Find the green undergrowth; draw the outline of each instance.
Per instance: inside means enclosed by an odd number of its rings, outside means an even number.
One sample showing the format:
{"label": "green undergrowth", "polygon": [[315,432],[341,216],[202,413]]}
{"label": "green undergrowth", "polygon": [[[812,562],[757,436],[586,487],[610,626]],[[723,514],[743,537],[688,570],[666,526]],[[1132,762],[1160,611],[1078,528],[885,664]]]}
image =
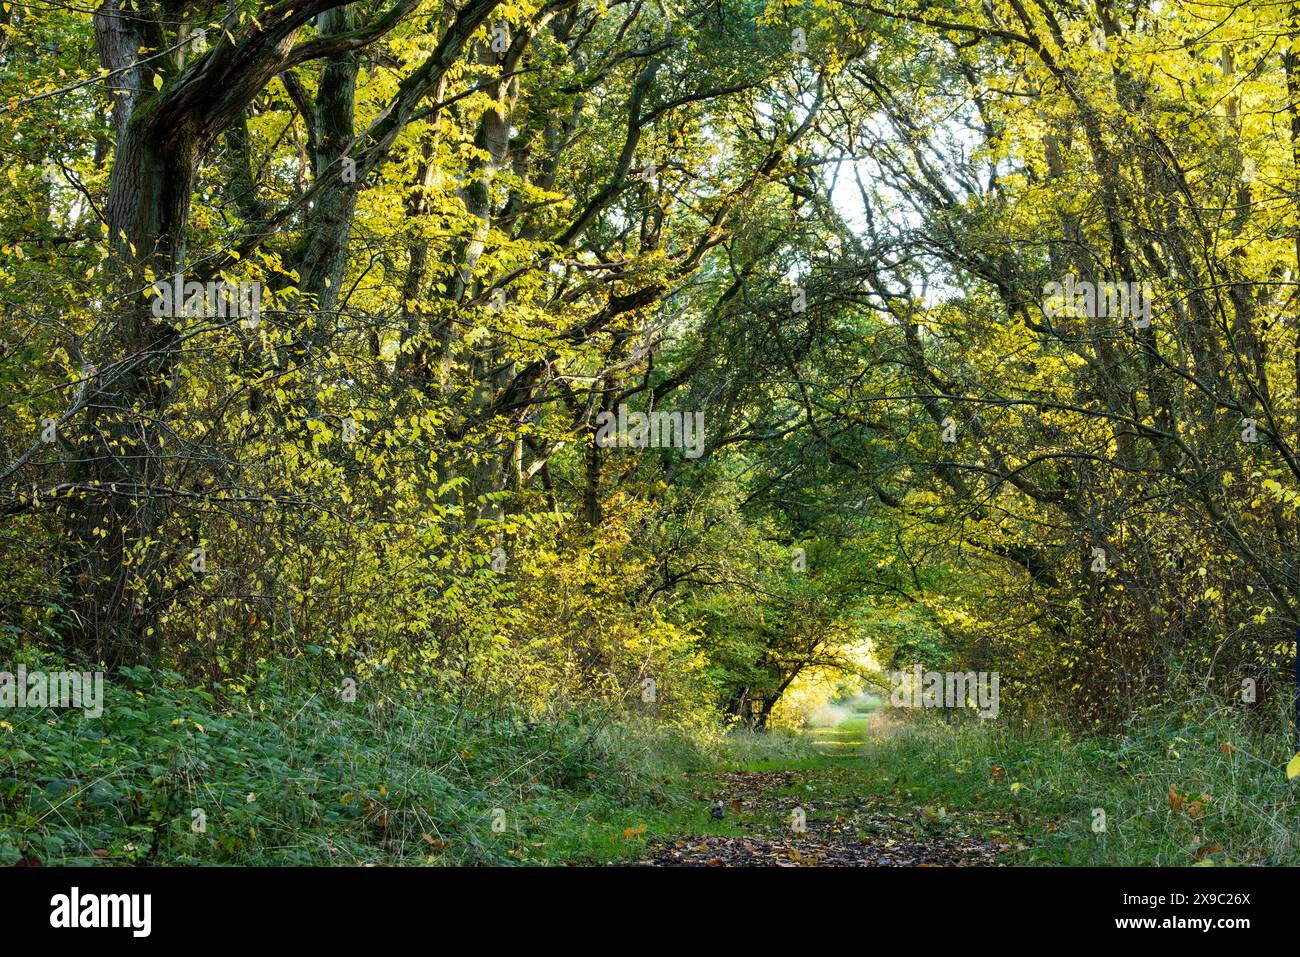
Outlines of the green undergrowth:
{"label": "green undergrowth", "polygon": [[457,703],[429,692],[366,683],[349,704],[330,683],[291,677],[283,665],[246,692],[187,688],[177,674],[128,668],[106,681],[103,713],[31,708],[0,711],[0,865],[35,859],[46,865],[393,865],[614,863],[640,860],[655,840],[736,830],[734,816],[710,818],[708,799],[725,770],[800,770],[800,792],[828,809],[863,806],[874,798],[942,823],[953,813],[980,812],[1015,863],[1077,865],[1300,864],[1300,803],[1283,770],[1291,754],[1287,735],[1248,732],[1234,711],[1190,708],[1176,718],[1136,720],[1117,736],[1078,735],[1050,729],[1010,730],[999,724],[884,720],[872,726],[855,714],[834,728],[725,734],[648,717],[585,709],[529,716],[499,705]]}
{"label": "green undergrowth", "polygon": [[335,692],[274,676],[249,693],[223,698],[182,685],[179,675],[140,668],[123,671],[106,682],[103,714],[93,718],[79,710],[15,709],[0,713],[0,865],[28,856],[48,865],[177,864],[260,865],[512,864],[628,858],[654,833],[691,827],[708,809],[698,807],[684,776],[715,761],[718,742],[660,721],[573,710],[533,720],[504,708],[460,706],[414,690],[381,695],[368,683],[349,704]]}
{"label": "green undergrowth", "polygon": [[854,763],[860,770],[855,786],[865,793],[901,795],[921,807],[956,809],[988,809],[1022,822],[1024,847],[1015,862],[1027,864],[1115,866],[1219,866],[1239,864],[1300,865],[1300,780],[1288,781],[1284,770],[1291,753],[1287,733],[1262,734],[1246,731],[1239,715],[1227,710],[1190,707],[1180,716],[1135,720],[1117,736],[1075,735],[1055,729],[1006,730],[990,724],[947,725],[941,722],[902,723],[879,735]]}

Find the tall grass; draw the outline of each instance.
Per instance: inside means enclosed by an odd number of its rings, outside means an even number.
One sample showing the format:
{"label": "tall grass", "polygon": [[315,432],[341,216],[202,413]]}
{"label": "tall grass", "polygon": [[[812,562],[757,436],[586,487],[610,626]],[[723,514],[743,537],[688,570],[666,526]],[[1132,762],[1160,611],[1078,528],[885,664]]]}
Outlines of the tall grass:
{"label": "tall grass", "polygon": [[538,721],[504,707],[463,707],[415,690],[383,694],[370,687],[353,703],[279,673],[259,683],[256,692],[219,701],[206,691],[184,688],[178,676],[133,669],[106,683],[103,715],[93,718],[76,711],[24,709],[4,713],[0,733],[0,866],[26,856],[54,864],[505,864],[610,855],[625,848],[603,846],[640,821],[680,811],[684,798],[673,785],[678,771],[710,762],[704,747],[682,729],[593,712],[569,712]]}
{"label": "tall grass", "polygon": [[1036,839],[1027,857],[1031,862],[1087,865],[1300,864],[1300,779],[1288,782],[1284,768],[1291,754],[1288,731],[1261,732],[1249,729],[1241,713],[1200,700],[1175,717],[1146,716],[1132,720],[1117,736],[1083,735],[1040,727],[1013,730],[992,723],[951,725],[928,721],[897,722],[865,755],[869,773],[901,792],[928,801],[989,806],[1017,817]]}
{"label": "tall grass", "polygon": [[815,759],[817,755],[808,738],[790,729],[777,727],[769,731],[761,732],[740,728],[729,731],[711,750],[717,759],[726,764],[749,765],[780,761],[799,761]]}

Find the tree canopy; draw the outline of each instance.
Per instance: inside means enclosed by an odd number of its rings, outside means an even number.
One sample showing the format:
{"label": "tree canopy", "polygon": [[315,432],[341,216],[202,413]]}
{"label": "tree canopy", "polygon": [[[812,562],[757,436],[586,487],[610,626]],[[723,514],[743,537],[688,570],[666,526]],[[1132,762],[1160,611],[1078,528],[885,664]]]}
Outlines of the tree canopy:
{"label": "tree canopy", "polygon": [[314,656],[336,676],[390,674],[456,695],[510,698],[534,709],[589,701],[764,724],[793,685],[812,676],[921,665],[1000,671],[1007,709],[1099,727],[1191,687],[1230,697],[1287,683],[1298,619],[1300,346],[1295,295],[1300,264],[1300,22],[1287,5],[1031,0],[856,2],[433,0],[106,0],[94,10],[38,0],[0,5],[5,193],[0,199],[0,571],[0,617],[11,638],[112,665],[162,664],[216,685],[243,681],[269,659]]}

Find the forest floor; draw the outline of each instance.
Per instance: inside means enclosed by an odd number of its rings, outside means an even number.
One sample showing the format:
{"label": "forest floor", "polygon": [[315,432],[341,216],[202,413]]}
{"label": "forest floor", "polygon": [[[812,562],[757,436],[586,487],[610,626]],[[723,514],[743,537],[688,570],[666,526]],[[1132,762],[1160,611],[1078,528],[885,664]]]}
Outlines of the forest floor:
{"label": "forest floor", "polygon": [[546,865],[979,866],[1000,865],[1167,866],[1300,865],[1300,779],[1288,780],[1285,768],[1294,753],[1288,732],[1252,729],[1238,710],[1187,705],[1181,714],[1145,717],[1105,734],[897,713],[855,701],[809,732],[739,732],[703,739],[649,720],[619,721],[578,714],[530,726],[512,718],[454,711],[444,702],[394,695],[384,713],[326,700],[287,681],[226,705],[146,673],[109,685],[101,718],[17,711],[0,726],[0,865],[32,861],[53,865]]}
{"label": "forest floor", "polygon": [[1015,863],[1018,853],[1029,848],[1019,837],[1023,821],[986,810],[947,807],[925,800],[869,759],[877,741],[891,732],[882,714],[855,713],[836,724],[806,732],[817,755],[813,759],[770,761],[703,773],[697,779],[697,795],[710,806],[710,833],[686,834],[651,843],[642,864],[653,866],[981,866]]}

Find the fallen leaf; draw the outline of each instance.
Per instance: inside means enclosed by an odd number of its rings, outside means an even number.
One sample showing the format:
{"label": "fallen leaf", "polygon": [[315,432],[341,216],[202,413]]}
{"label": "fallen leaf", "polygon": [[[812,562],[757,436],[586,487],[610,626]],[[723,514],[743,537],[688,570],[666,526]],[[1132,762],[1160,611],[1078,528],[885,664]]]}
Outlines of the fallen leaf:
{"label": "fallen leaf", "polygon": [[1211,844],[1203,846],[1197,849],[1194,856],[1196,861],[1200,861],[1212,854],[1218,853],[1223,851],[1222,845],[1217,841]]}
{"label": "fallen leaf", "polygon": [[420,835],[424,841],[432,847],[435,851],[442,852],[451,847],[450,843],[435,838],[427,833]]}
{"label": "fallen leaf", "polygon": [[1181,813],[1185,799],[1178,794],[1174,785],[1170,784],[1168,799],[1168,805],[1172,812],[1176,814]]}

